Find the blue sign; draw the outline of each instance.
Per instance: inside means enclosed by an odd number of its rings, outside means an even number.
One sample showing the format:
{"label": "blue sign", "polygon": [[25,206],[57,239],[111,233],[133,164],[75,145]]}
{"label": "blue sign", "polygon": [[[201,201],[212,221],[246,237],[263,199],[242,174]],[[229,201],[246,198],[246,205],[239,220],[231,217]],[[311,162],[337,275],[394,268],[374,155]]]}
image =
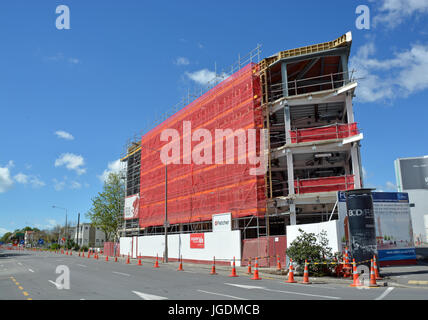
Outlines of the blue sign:
{"label": "blue sign", "polygon": [[406,248],[404,249],[394,249],[378,250],[379,260],[381,261],[402,260],[416,260],[416,255],[415,248]]}
{"label": "blue sign", "polygon": [[43,239],[39,239],[38,242],[39,244],[43,245],[44,244],[44,240]]}
{"label": "blue sign", "polygon": [[22,240],[18,243],[23,244],[25,244],[25,242],[26,241]]}

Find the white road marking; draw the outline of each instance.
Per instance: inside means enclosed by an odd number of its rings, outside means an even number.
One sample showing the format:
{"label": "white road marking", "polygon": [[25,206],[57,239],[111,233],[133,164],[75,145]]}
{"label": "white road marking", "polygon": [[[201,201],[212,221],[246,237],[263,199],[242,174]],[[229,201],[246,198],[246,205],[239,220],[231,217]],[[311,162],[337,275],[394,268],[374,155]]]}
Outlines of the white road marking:
{"label": "white road marking", "polygon": [[[340,297],[336,297],[330,296],[320,295],[297,292],[289,291],[276,290],[263,287],[251,286],[246,286],[247,288],[245,289],[258,289],[273,292],[287,293],[292,294],[306,296],[316,297],[330,299],[341,299]],[[225,283],[225,284],[239,287],[243,288],[243,285],[238,285],[230,283]]]}
{"label": "white road marking", "polygon": [[130,276],[130,274],[129,274],[118,272],[113,271],[113,273],[127,276]]}
{"label": "white road marking", "polygon": [[53,284],[58,288],[62,286],[60,285],[55,282],[51,280],[47,280],[51,283]]}
{"label": "white road marking", "polygon": [[19,262],[17,264],[22,266],[22,264],[23,263]]}
{"label": "white road marking", "polygon": [[33,273],[35,272],[31,269],[27,269],[31,272]]}
{"label": "white road marking", "polygon": [[386,289],[380,296],[375,299],[376,300],[381,300],[387,296],[394,288],[395,287],[390,287]]}
{"label": "white road marking", "polygon": [[78,264],[76,265],[83,267],[88,267],[86,265]]}
{"label": "white road marking", "polygon": [[132,291],[133,293],[137,295],[141,298],[145,300],[167,300],[168,298],[160,296],[149,294],[143,293],[136,291]]}
{"label": "white road marking", "polygon": [[244,285],[240,284],[226,283],[224,284],[234,286],[246,289],[264,289],[264,287],[256,286]]}
{"label": "white road marking", "polygon": [[236,299],[241,300],[249,300],[247,299],[238,297],[229,295],[223,294],[212,292],[201,290],[196,290],[199,292],[215,295],[227,297]]}

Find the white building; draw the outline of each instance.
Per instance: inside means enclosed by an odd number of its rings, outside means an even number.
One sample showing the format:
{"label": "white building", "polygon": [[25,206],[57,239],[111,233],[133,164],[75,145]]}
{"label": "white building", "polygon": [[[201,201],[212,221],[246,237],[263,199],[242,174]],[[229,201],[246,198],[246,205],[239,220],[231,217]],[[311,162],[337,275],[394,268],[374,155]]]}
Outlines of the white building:
{"label": "white building", "polygon": [[409,200],[411,207],[411,213],[412,223],[415,245],[428,244],[428,156],[423,157],[403,158],[396,159],[394,162],[398,191],[401,192],[407,192],[409,195]]}
{"label": "white building", "polygon": [[79,225],[78,229],[77,226],[73,236],[73,240],[80,246],[97,247],[103,247],[105,240],[105,233],[98,227],[94,227],[89,223],[84,223]]}

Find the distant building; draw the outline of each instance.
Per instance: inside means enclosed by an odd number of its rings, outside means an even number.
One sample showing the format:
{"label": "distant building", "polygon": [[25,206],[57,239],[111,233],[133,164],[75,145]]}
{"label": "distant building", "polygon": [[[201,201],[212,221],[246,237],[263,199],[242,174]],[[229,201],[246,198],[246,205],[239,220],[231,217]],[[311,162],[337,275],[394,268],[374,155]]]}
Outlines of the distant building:
{"label": "distant building", "polygon": [[25,231],[24,240],[24,244],[27,248],[27,246],[31,246],[33,244],[34,240],[34,231]]}
{"label": "distant building", "polygon": [[105,233],[98,227],[94,227],[89,223],[84,223],[79,225],[79,229],[75,228],[74,233],[72,238],[79,246],[98,247],[103,247],[105,240]]}
{"label": "distant building", "polygon": [[407,192],[409,195],[409,200],[411,207],[411,213],[412,223],[415,245],[428,244],[428,156],[422,156],[424,157],[401,158],[394,160],[398,192]]}

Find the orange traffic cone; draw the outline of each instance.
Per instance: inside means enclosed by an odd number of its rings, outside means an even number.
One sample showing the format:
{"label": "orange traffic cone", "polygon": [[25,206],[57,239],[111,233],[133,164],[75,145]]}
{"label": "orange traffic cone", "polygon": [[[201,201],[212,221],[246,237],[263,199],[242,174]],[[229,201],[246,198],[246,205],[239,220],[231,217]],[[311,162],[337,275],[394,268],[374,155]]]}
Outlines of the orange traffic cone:
{"label": "orange traffic cone", "polygon": [[140,266],[142,265],[142,263],[141,258],[139,259],[138,260],[138,264],[136,265]]}
{"label": "orange traffic cone", "polygon": [[296,281],[294,279],[294,274],[292,260],[290,257],[290,262],[288,276],[288,280],[285,282],[290,283],[296,283]]}
{"label": "orange traffic cone", "polygon": [[216,274],[215,263],[215,256],[213,257],[213,261],[212,268],[210,274],[212,275],[216,275],[217,273]]}
{"label": "orange traffic cone", "polygon": [[253,280],[261,280],[260,276],[259,278],[258,265],[258,259],[256,256],[255,261],[255,265],[254,276],[250,279]]}
{"label": "orange traffic cone", "polygon": [[86,257],[85,256],[85,252],[83,250],[82,252],[82,258]]}
{"label": "orange traffic cone", "polygon": [[159,268],[158,258],[158,254],[157,254],[155,263],[154,268]]}
{"label": "orange traffic cone", "polygon": [[180,258],[180,262],[179,267],[177,270],[178,271],[183,271],[182,259],[182,255]]}
{"label": "orange traffic cone", "polygon": [[109,261],[108,256],[107,254],[105,260],[105,261]]}
{"label": "orange traffic cone", "polygon": [[308,263],[306,259],[305,261],[304,272],[303,278],[303,282],[301,283],[306,284],[310,284],[309,279]]}
{"label": "orange traffic cone", "polygon": [[370,277],[369,287],[379,287],[379,286],[376,282],[376,278],[374,270],[374,266],[373,259],[371,259]]}
{"label": "orange traffic cone", "polygon": [[343,277],[346,278],[350,277],[350,270],[352,269],[350,264],[349,262],[349,258],[348,247],[345,247],[344,260],[344,267],[343,265],[344,272]]}
{"label": "orange traffic cone", "polygon": [[281,269],[280,257],[281,256],[277,255],[277,271],[281,271],[282,267]]}
{"label": "orange traffic cone", "polygon": [[249,260],[247,272],[247,274],[251,275],[252,274],[251,265],[251,258],[250,256]]}
{"label": "orange traffic cone", "polygon": [[70,257],[72,254],[72,250],[70,250]]}
{"label": "orange traffic cone", "polygon": [[237,273],[236,275],[235,261],[235,257],[233,257],[232,271],[230,275],[228,276],[231,277],[238,277]]}
{"label": "orange traffic cone", "polygon": [[380,276],[379,272],[379,269],[377,265],[377,260],[375,255],[374,254],[373,263],[374,261],[374,266],[375,276],[376,280],[380,280],[384,279]]}
{"label": "orange traffic cone", "polygon": [[130,259],[129,254],[128,254],[126,262],[126,264],[130,264]]}
{"label": "orange traffic cone", "polygon": [[68,255],[68,249],[66,252],[66,255]]}
{"label": "orange traffic cone", "polygon": [[117,256],[115,256],[115,258],[114,262],[118,262]]}
{"label": "orange traffic cone", "polygon": [[353,287],[357,287],[362,286],[362,285],[359,279],[359,275],[357,269],[356,263],[354,258],[352,263],[353,265],[353,283],[349,286]]}
{"label": "orange traffic cone", "polygon": [[79,250],[78,256],[80,257],[81,255],[81,251]]}

